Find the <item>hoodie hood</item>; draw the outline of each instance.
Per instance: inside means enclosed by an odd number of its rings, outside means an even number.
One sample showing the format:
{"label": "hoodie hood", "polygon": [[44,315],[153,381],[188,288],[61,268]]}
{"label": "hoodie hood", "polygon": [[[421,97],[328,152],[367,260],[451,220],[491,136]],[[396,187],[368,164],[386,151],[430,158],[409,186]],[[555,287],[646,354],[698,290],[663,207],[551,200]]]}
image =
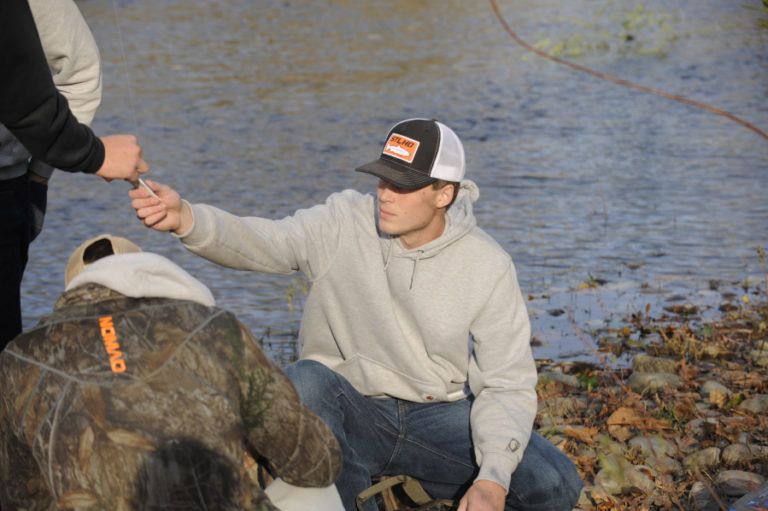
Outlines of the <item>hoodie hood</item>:
{"label": "hoodie hood", "polygon": [[475,183],[469,180],[463,180],[460,185],[459,193],[455,201],[446,214],[446,225],[443,234],[425,245],[411,249],[404,249],[400,243],[396,242],[397,237],[379,233],[388,242],[384,244],[385,267],[392,256],[407,257],[416,260],[426,259],[434,256],[447,246],[461,238],[476,226],[476,219],[473,213],[473,203],[479,199],[479,189]]}
{"label": "hoodie hood", "polygon": [[413,260],[413,265],[410,278],[410,287],[412,288],[419,262],[437,255],[445,248],[463,237],[469,232],[476,227],[476,219],[473,213],[473,204],[479,197],[479,189],[475,183],[469,180],[463,180],[460,185],[458,196],[446,214],[446,223],[444,231],[439,237],[424,245],[411,249],[406,249],[397,241],[397,237],[383,235],[386,240],[383,244],[384,267],[385,271],[394,257],[400,257]]}
{"label": "hoodie hood", "polygon": [[67,285],[66,291],[90,283],[99,284],[132,298],[146,298],[155,297],[194,301],[206,306],[215,306],[215,301],[211,292],[207,287],[169,259],[154,253],[141,252],[112,255],[102,258],[89,265]]}

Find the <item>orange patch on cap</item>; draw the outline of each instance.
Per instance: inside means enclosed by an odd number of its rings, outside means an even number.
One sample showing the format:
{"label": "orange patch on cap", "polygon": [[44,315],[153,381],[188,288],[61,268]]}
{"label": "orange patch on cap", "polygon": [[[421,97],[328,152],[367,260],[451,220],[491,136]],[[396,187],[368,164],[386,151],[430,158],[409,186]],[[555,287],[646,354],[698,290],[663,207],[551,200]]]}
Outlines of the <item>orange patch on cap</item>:
{"label": "orange patch on cap", "polygon": [[386,142],[383,153],[410,163],[412,163],[421,142],[395,133],[393,133]]}

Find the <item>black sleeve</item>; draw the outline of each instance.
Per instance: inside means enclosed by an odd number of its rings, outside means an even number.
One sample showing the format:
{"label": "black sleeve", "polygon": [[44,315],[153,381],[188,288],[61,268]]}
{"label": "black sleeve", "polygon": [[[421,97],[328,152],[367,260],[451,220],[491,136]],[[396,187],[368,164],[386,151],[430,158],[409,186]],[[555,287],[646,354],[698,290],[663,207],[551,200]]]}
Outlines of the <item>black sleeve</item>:
{"label": "black sleeve", "polygon": [[89,127],[79,123],[69,109],[66,99],[56,89],[49,70],[34,20],[26,0],[0,0],[0,69],[2,73],[0,80],[0,122],[8,128],[33,156],[59,169],[74,172],[95,172],[102,166],[104,159],[104,146]]}

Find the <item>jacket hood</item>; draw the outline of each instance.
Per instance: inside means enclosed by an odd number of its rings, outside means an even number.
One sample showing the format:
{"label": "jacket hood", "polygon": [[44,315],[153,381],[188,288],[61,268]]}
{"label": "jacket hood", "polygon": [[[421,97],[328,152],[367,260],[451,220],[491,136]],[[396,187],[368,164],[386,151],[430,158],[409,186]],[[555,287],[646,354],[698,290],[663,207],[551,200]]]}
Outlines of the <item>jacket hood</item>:
{"label": "jacket hood", "polygon": [[153,253],[142,252],[111,255],[103,258],[87,266],[82,272],[72,279],[65,291],[90,283],[99,284],[132,298],[146,298],[155,297],[194,301],[206,306],[215,306],[215,300],[209,289],[183,269],[165,257]]}
{"label": "jacket hood", "polygon": [[461,183],[458,196],[446,214],[446,223],[444,231],[439,237],[424,245],[411,249],[405,249],[393,236],[387,236],[382,248],[384,260],[384,269],[387,270],[393,258],[402,258],[411,259],[413,263],[410,274],[410,288],[413,288],[420,261],[434,257],[445,248],[463,237],[469,232],[476,227],[476,219],[473,213],[473,204],[479,197],[479,189],[475,183],[465,179]]}

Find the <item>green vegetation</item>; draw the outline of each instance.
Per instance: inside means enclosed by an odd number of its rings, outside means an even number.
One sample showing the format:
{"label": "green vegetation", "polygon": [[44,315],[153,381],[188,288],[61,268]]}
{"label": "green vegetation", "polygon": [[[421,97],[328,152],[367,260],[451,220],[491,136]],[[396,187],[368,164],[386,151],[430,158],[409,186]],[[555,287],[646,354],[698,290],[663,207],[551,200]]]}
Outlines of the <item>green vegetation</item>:
{"label": "green vegetation", "polygon": [[[295,321],[294,313],[298,312],[299,321],[303,310],[303,299],[308,295],[309,289],[308,283],[304,278],[299,276],[293,280],[285,291],[285,295],[289,312],[291,317],[291,322]],[[298,329],[296,329],[296,334],[297,336]]]}
{"label": "green vegetation", "polygon": [[[752,10],[759,12],[768,16],[768,0],[763,0],[763,7],[756,7],[747,5],[743,6],[747,9]],[[758,25],[764,28],[768,28],[768,17],[763,18],[761,17],[757,19]]]}
{"label": "green vegetation", "polygon": [[575,32],[558,39],[546,38],[537,42],[533,47],[547,52],[554,56],[574,58],[595,51],[613,51],[623,54],[652,55],[664,55],[679,36],[673,27],[680,22],[680,18],[662,9],[650,9],[643,4],[635,5],[626,5],[616,0],[609,0],[595,12],[593,20],[589,21],[572,17],[562,18],[558,21],[569,23],[574,26]]}

